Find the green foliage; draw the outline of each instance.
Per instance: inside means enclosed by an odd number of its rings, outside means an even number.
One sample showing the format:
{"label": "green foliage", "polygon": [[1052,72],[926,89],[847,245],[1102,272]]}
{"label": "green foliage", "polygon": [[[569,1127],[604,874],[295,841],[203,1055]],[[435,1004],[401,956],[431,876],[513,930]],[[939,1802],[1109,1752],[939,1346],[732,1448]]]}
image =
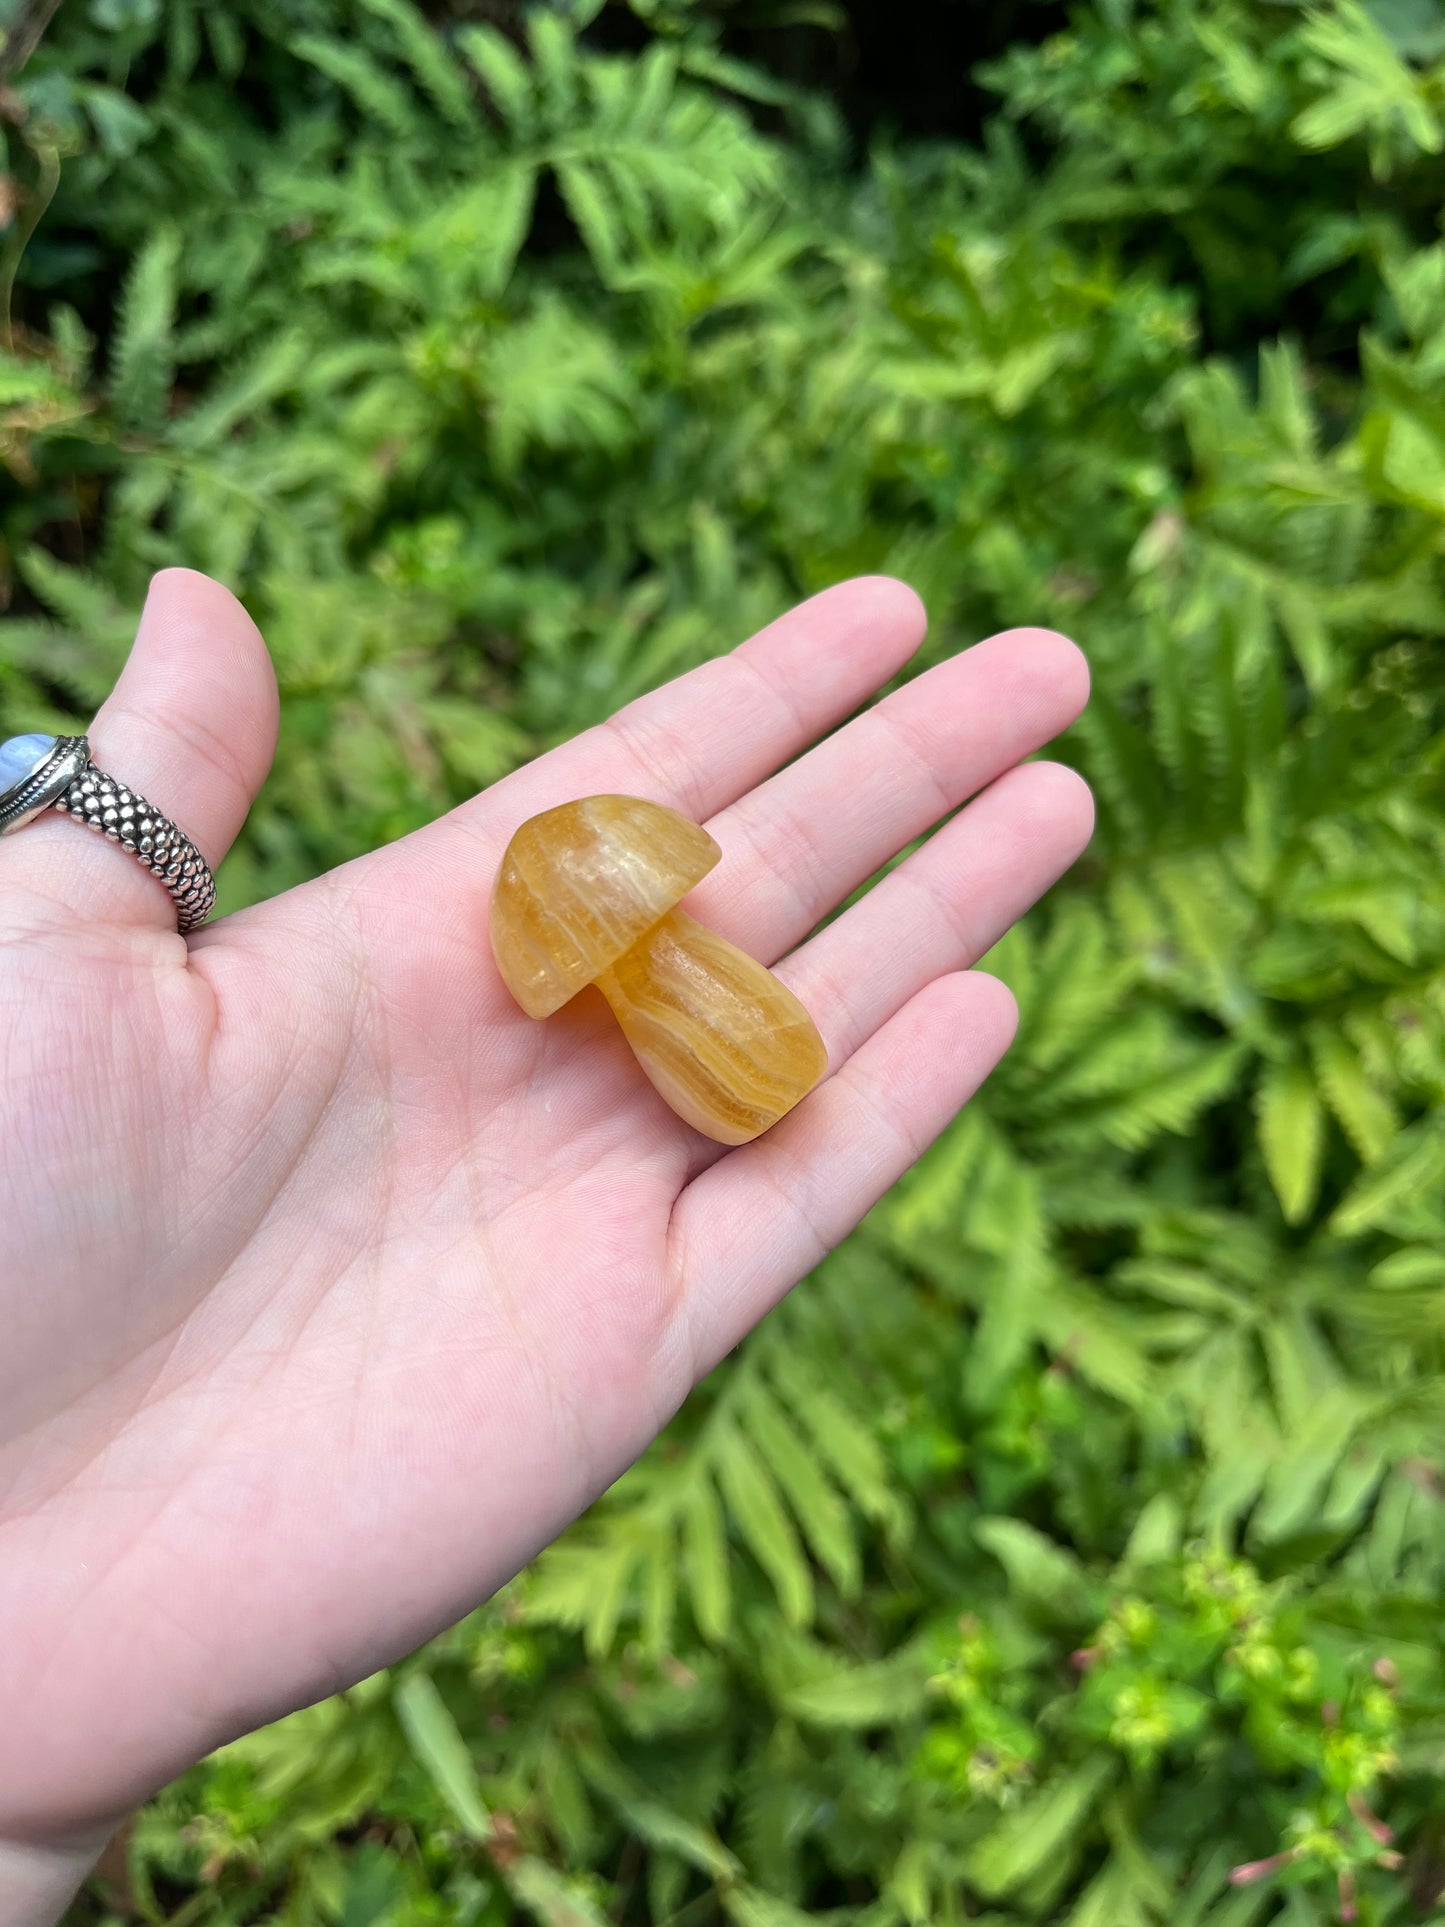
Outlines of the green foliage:
{"label": "green foliage", "polygon": [[109,1],[65,10],[19,80],[10,350],[0,362],[3,569],[0,730],[80,721],[114,676],[148,571],[178,559],[226,576],[266,624],[286,694],[278,769],[222,882],[233,906],[398,834],[828,581],[878,567],[915,581],[933,615],[924,662],[1015,622],[1066,627],[1091,655],[1096,700],[1064,750],[1096,786],[1102,825],[1089,859],[989,960],[1019,996],[1019,1044],[988,1090],[861,1230],[695,1397],[653,1453],[502,1598],[396,1671],[229,1748],[149,1806],[131,1837],[135,1917],[203,1922],[706,1922],[1220,1927],[1425,1918],[1445,1891],[1442,1421],[1445,1417],[1445,408],[1445,245],[1439,241],[1445,20],[1431,0],[1255,7],[1229,0],[1100,0],[1039,46],[1022,37],[984,76],[1000,102],[982,144],[888,142],[856,155],[825,100],[737,61],[715,12],[640,4],[625,54],[595,45],[594,7],[444,9],[440,28],[405,0]]}

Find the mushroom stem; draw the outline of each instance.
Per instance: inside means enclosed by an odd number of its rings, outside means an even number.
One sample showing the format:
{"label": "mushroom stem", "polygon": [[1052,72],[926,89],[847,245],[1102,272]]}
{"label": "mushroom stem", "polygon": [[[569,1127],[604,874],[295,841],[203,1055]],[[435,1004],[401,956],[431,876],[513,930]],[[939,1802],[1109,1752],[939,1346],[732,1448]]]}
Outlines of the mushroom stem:
{"label": "mushroom stem", "polygon": [[731,1145],[746,1143],[768,1129],[814,1087],[826,1068],[827,1053],[815,1025],[799,1001],[768,969],[676,908],[649,929],[595,979],[649,1080],[678,1115],[714,1140]]}

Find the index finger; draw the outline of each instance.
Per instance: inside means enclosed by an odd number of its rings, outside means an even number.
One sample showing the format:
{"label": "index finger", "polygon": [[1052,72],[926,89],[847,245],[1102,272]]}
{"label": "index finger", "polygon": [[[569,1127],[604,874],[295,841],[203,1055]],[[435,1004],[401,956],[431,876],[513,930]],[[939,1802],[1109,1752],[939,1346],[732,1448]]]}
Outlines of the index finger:
{"label": "index finger", "polygon": [[500,782],[418,834],[439,855],[442,841],[455,839],[470,868],[476,863],[478,834],[500,848],[522,821],[554,804],[590,794],[619,791],[666,803],[700,822],[739,797],[857,709],[913,655],[926,631],[926,614],[916,592],[890,577],[862,577],[830,588],[804,602],[731,651],[628,705],[614,716]]}

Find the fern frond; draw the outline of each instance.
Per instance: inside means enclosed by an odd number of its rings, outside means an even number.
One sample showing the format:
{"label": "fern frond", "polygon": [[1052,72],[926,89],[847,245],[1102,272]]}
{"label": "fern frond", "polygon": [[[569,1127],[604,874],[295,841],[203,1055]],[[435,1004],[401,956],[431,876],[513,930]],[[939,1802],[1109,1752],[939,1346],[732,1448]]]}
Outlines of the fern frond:
{"label": "fern frond", "polygon": [[143,434],[158,434],[164,419],[166,399],[174,374],[173,328],[177,301],[181,238],[175,227],[163,227],[151,236],[133,260],[121,299],[119,325],[110,353],[109,388],[110,400],[123,424]]}
{"label": "fern frond", "polygon": [[1288,1223],[1300,1223],[1312,1210],[1319,1187],[1325,1136],[1325,1116],[1314,1078],[1305,1065],[1299,1061],[1267,1067],[1255,1091],[1260,1143],[1269,1177]]}
{"label": "fern frond", "polygon": [[475,123],[474,102],[454,62],[448,56],[441,41],[411,0],[360,0],[366,12],[385,23],[391,29],[398,52],[424,90],[436,104],[445,118],[456,128],[468,131]]}
{"label": "fern frond", "polygon": [[393,136],[405,137],[417,134],[421,125],[414,97],[363,48],[329,36],[302,33],[291,39],[291,51],[338,85],[363,113]]}

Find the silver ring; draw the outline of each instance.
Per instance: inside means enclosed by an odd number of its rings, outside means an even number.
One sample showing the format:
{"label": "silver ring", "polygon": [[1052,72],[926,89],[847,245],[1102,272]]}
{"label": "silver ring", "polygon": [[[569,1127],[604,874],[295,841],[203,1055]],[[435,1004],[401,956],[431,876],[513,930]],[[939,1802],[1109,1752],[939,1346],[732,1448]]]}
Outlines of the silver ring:
{"label": "silver ring", "polygon": [[214,909],[216,890],[213,874],[194,844],[171,820],[92,763],[87,738],[25,735],[0,743],[0,837],[22,828],[52,806],[117,843],[163,883],[175,903],[180,933],[187,934],[204,923]]}

